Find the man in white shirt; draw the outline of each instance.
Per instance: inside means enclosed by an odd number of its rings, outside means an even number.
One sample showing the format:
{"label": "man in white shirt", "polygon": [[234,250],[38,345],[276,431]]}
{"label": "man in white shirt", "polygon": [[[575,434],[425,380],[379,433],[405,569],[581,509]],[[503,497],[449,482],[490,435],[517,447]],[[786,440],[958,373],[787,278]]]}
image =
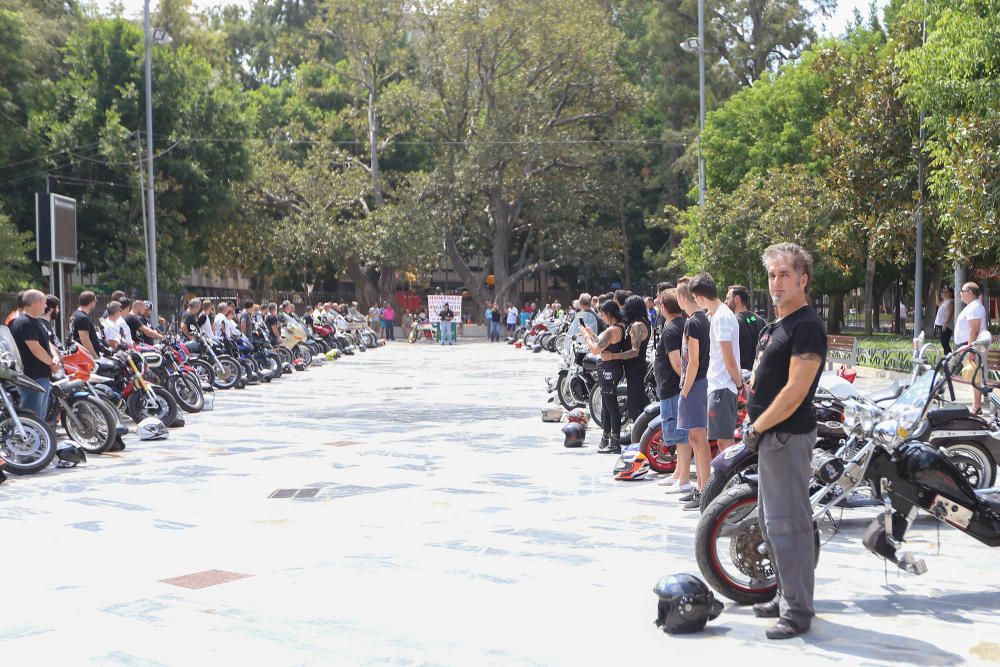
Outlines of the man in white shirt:
{"label": "man in white shirt", "polygon": [[739,323],[732,310],[719,299],[717,286],[710,274],[702,273],[690,281],[689,288],[698,306],[707,310],[710,320],[710,351],[707,375],[708,387],[708,439],[717,441],[719,450],[732,446],[737,416],[737,398],[743,387],[742,372],[738,361],[740,357]]}
{"label": "man in white shirt", "polygon": [[939,336],[943,351],[945,355],[950,354],[952,350],[950,344],[953,333],[954,311],[954,305],[953,301],[954,293],[952,287],[944,286],[940,293],[940,302],[937,309],[934,325],[935,331]]}
{"label": "man in white shirt", "polygon": [[230,306],[225,302],[220,302],[217,313],[214,319],[214,329],[217,335],[224,335],[227,337],[234,335],[226,324],[229,318]]}
{"label": "man in white shirt", "polygon": [[511,303],[508,308],[507,312],[506,321],[508,332],[509,334],[513,334],[517,324],[518,313],[518,309]]}
{"label": "man in white shirt", "polygon": [[[975,343],[980,333],[988,329],[988,320],[986,310],[979,298],[981,293],[978,285],[973,282],[967,282],[962,288],[960,297],[965,306],[956,319],[954,339],[957,348],[969,343]],[[981,409],[981,394],[977,391],[973,391],[973,412],[979,413]]]}
{"label": "man in white shirt", "polygon": [[581,320],[588,327],[593,331],[597,331],[599,327],[597,318],[592,309],[592,296],[588,293],[582,293],[577,301],[579,308],[568,330],[568,334],[571,336],[580,334],[581,330],[580,325]]}
{"label": "man in white shirt", "polygon": [[132,344],[130,333],[121,316],[121,305],[118,301],[113,301],[108,304],[107,313],[107,318],[101,320],[101,322],[107,344],[113,350],[129,346]]}

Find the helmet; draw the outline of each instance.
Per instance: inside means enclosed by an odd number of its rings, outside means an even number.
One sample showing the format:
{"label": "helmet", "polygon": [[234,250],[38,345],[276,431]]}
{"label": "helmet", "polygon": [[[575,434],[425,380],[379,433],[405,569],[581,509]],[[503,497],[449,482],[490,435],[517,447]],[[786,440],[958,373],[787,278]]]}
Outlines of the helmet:
{"label": "helmet", "polygon": [[513,343],[515,348],[519,349],[522,348],[523,343],[519,340],[518,340]]}
{"label": "helmet", "polygon": [[639,443],[628,445],[623,451],[614,468],[615,479],[622,481],[633,481],[643,478],[650,470],[648,460],[645,455],[641,453]]}
{"label": "helmet", "polygon": [[549,405],[542,408],[542,420],[545,422],[557,422],[561,421],[563,413],[562,408],[556,405]]}
{"label": "helmet", "polygon": [[576,408],[567,413],[567,421],[581,424],[585,429],[589,423],[589,416],[586,411],[581,408]]}
{"label": "helmet", "polygon": [[327,360],[332,361],[336,359],[338,355],[336,351],[334,350],[330,350],[325,353]]}
{"label": "helmet", "polygon": [[586,429],[581,423],[572,421],[561,428],[565,436],[564,447],[571,448],[582,446],[585,438]]}
{"label": "helmet", "polygon": [[539,343],[535,343],[532,349],[533,354],[534,353],[539,353],[543,350],[543,346]]}
{"label": "helmet", "polygon": [[707,622],[718,617],[723,609],[723,605],[714,595],[703,581],[691,574],[666,575],[658,581],[653,590],[659,597],[656,625],[671,634],[693,633],[703,630]]}
{"label": "helmet", "polygon": [[168,431],[161,420],[155,417],[147,417],[138,424],[136,431],[140,440],[153,440],[166,439],[168,436]]}
{"label": "helmet", "polygon": [[203,393],[204,398],[203,407],[203,411],[214,411],[215,391],[207,391]]}
{"label": "helmet", "polygon": [[87,461],[85,451],[72,442],[66,441],[57,443],[56,456],[58,458],[57,467],[71,468],[81,463],[85,463]]}

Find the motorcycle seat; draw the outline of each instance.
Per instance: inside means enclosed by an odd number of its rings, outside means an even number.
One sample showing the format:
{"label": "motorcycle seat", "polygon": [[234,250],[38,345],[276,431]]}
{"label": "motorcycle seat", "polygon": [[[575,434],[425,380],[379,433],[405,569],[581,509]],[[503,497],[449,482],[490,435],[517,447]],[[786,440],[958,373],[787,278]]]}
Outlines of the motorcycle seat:
{"label": "motorcycle seat", "polygon": [[902,394],[905,386],[897,381],[894,381],[889,387],[873,392],[866,397],[873,402],[896,399]]}
{"label": "motorcycle seat", "polygon": [[938,426],[952,420],[970,416],[971,414],[968,408],[964,406],[948,407],[935,409],[928,412],[927,418],[931,426]]}
{"label": "motorcycle seat", "polygon": [[599,360],[599,356],[591,354],[587,354],[582,361],[582,365],[585,370],[592,371],[596,371],[598,364]]}
{"label": "motorcycle seat", "polygon": [[185,343],[185,344],[188,349],[192,354],[196,354],[201,352],[201,344],[197,341],[189,341]]}

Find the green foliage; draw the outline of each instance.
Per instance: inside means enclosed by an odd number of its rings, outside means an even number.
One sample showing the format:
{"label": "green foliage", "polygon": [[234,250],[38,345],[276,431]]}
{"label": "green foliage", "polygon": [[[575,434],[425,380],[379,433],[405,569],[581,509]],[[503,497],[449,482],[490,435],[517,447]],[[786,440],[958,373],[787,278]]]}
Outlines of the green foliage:
{"label": "green foliage", "polygon": [[29,286],[30,275],[28,271],[30,263],[27,258],[27,254],[34,249],[34,239],[32,234],[18,230],[0,205],[0,291],[12,291]]}

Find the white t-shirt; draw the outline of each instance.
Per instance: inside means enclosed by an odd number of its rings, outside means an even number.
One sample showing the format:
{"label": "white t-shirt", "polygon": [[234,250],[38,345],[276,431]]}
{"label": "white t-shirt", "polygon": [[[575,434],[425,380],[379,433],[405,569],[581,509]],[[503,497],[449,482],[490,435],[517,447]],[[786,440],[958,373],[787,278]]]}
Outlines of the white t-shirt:
{"label": "white t-shirt", "polygon": [[206,315],[204,323],[200,324],[200,328],[206,338],[210,339],[216,336],[217,334],[213,325],[212,318]]}
{"label": "white t-shirt", "polygon": [[507,316],[506,318],[507,324],[516,324],[518,315],[518,309],[515,307],[511,307],[507,312]]}
{"label": "white t-shirt", "polygon": [[225,314],[221,313],[217,313],[214,319],[214,330],[220,335],[224,332],[229,336],[228,328],[225,324],[227,318]]}
{"label": "white t-shirt", "polygon": [[962,345],[969,342],[970,330],[970,323],[974,320],[980,320],[980,326],[979,331],[981,332],[987,328],[987,321],[985,308],[978,299],[966,305],[964,309],[960,312],[957,318],[954,339],[955,345]]}
{"label": "white t-shirt", "polygon": [[727,341],[731,343],[735,361],[738,367],[740,358],[739,333],[739,322],[729,307],[724,303],[720,303],[714,314],[710,316],[710,356],[707,374],[708,388],[709,393],[722,389],[727,389],[736,394],[737,390],[737,385],[732,379],[726,367],[720,343]]}
{"label": "white t-shirt", "polygon": [[949,321],[948,314],[949,307],[952,302],[952,299],[944,299],[938,308],[935,319],[934,325],[945,328],[951,328],[951,322]]}
{"label": "white t-shirt", "polygon": [[110,345],[113,341],[121,345],[125,345],[130,343],[130,335],[128,339],[124,336],[129,333],[128,328],[123,319],[119,318],[118,320],[104,319],[100,320],[103,329],[106,342]]}

